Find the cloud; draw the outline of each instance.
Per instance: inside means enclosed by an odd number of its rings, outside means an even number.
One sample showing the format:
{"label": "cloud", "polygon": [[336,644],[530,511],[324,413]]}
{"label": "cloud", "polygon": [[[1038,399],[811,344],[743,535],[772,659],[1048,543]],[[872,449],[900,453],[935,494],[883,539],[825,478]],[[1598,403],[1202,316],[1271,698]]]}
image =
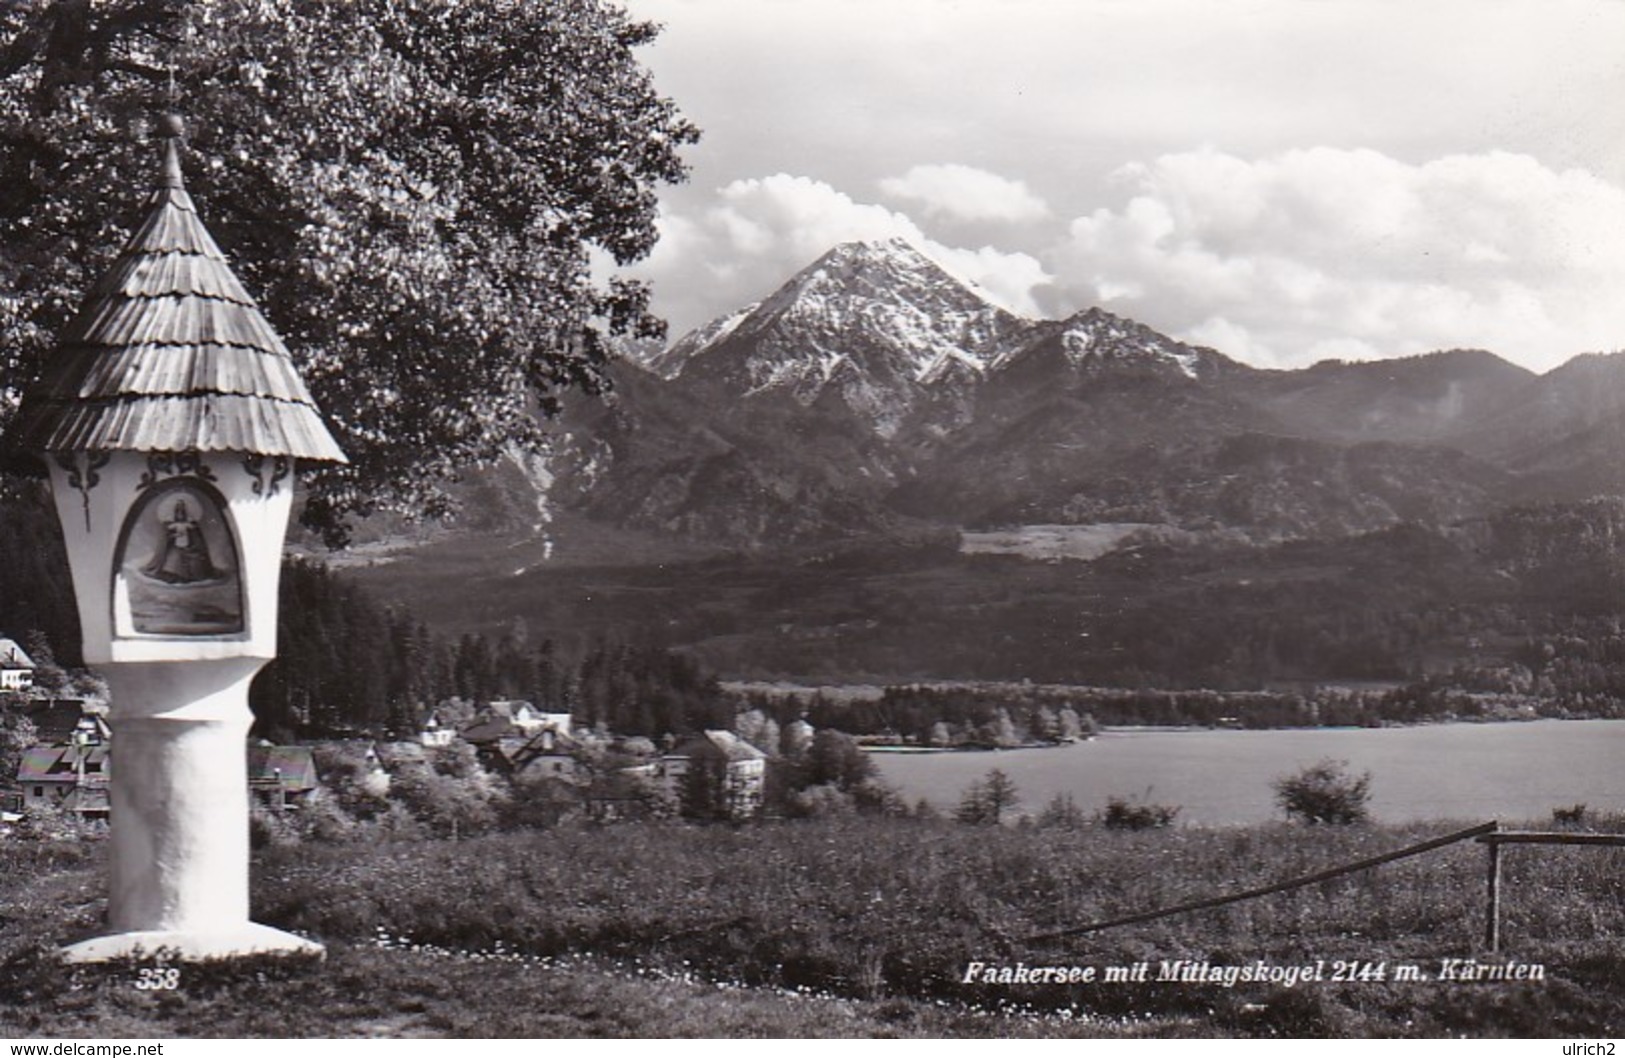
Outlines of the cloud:
{"label": "cloud", "polygon": [[992,221],[1018,223],[1042,219],[1049,214],[1049,207],[1021,181],[1009,179],[984,170],[959,164],[915,165],[901,176],[882,179],[879,185],[882,192],[892,197],[920,203],[929,216],[941,216],[963,221]]}
{"label": "cloud", "polygon": [[719,190],[711,204],[690,214],[665,214],[660,221],[661,237],[651,258],[636,272],[656,284],[664,311],[674,324],[674,336],[715,316],[760,299],[833,246],[844,241],[904,238],[996,303],[1021,314],[1038,314],[1034,291],[1052,279],[1034,255],[988,247],[970,248],[948,245],[931,238],[909,216],[877,204],[860,202],[822,181],[782,173],[766,177],[736,180]]}
{"label": "cloud", "polygon": [[1326,357],[1388,356],[1465,346],[1484,347],[1541,370],[1578,352],[1625,348],[1625,241],[1625,190],[1581,170],[1553,171],[1529,156],[1502,152],[1449,156],[1413,165],[1374,151],[1316,147],[1247,160],[1210,149],[1169,154],[1118,171],[1131,196],[1119,209],[1100,209],[1072,221],[1065,242],[1045,256],[1067,295],[1076,303],[1099,302],[1184,338],[1202,341],[1255,363],[1296,367]]}

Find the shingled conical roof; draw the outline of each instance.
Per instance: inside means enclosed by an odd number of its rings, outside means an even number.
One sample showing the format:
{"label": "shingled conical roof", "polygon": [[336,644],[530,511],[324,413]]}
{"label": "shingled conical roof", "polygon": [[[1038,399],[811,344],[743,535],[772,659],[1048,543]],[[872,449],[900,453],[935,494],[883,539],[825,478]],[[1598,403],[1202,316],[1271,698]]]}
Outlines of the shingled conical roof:
{"label": "shingled conical roof", "polygon": [[78,314],[65,329],[38,385],[25,395],[10,439],[18,448],[36,452],[134,450],[155,452],[228,451],[287,456],[316,461],[346,462],[285,347],[229,267],[184,188],[179,163],[180,122],[170,119],[165,130],[162,177],[150,200],[150,212],[108,272],[92,288]]}

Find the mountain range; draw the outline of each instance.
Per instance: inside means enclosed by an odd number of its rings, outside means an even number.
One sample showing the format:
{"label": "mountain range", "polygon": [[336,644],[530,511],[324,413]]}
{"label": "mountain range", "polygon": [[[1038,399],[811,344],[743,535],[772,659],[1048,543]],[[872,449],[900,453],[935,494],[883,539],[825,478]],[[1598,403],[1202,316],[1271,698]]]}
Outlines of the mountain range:
{"label": "mountain range", "polygon": [[1625,498],[1625,472],[1625,355],[1582,355],[1541,376],[1479,349],[1285,371],[1256,368],[1096,308],[1054,321],[1007,313],[903,242],[838,245],[765,298],[659,348],[613,362],[612,394],[565,404],[551,452],[470,479],[462,523],[403,550],[389,537],[347,559],[350,575],[448,632],[542,630],[566,654],[621,640],[678,648],[727,678],[832,683],[965,679],[1137,686],[1255,688],[1281,681],[1398,681],[1467,671],[1482,690],[1540,675],[1556,687],[1596,680],[1596,658],[1620,656],[1615,617],[1625,584]]}
{"label": "mountain range", "polygon": [[595,522],[754,550],[949,528],[974,530],[1025,524],[1158,523],[1186,529],[1231,531],[1266,540],[1363,533],[1405,521],[1446,524],[1521,502],[1574,500],[1625,487],[1625,356],[1583,355],[1542,376],[1478,349],[1369,362],[1324,362],[1303,370],[1261,370],[1094,307],[1061,320],[1029,320],[999,308],[904,241],[839,244],[762,300],[687,334],[667,348],[614,364],[612,398],[567,406],[545,474],[547,503]]}

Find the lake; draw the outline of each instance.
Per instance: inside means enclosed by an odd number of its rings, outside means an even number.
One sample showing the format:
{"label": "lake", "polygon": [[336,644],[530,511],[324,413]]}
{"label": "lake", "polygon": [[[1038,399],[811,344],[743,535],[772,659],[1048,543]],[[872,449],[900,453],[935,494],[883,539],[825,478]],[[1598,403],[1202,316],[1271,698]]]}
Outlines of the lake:
{"label": "lake", "polygon": [[884,779],[901,789],[910,803],[921,797],[950,812],[966,787],[997,766],[1019,786],[1022,810],[1035,814],[1057,793],[1069,792],[1087,813],[1101,810],[1112,795],[1180,806],[1179,823],[1198,825],[1247,824],[1282,818],[1272,799],[1271,780],[1327,757],[1348,761],[1352,772],[1372,772],[1371,814],[1384,823],[1432,819],[1549,823],[1551,808],[1584,802],[1594,810],[1625,811],[1625,720],[1543,720],[1519,723],[1453,724],[1375,729],[1215,730],[1112,730],[1087,743],[1033,749],[925,754],[873,754]]}

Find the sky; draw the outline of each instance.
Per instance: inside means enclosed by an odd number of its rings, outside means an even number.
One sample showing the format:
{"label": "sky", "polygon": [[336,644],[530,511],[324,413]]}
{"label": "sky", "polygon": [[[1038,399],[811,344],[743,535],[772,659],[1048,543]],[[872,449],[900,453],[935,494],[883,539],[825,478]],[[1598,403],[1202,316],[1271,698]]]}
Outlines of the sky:
{"label": "sky", "polygon": [[1473,346],[1542,372],[1579,353],[1625,350],[1625,54],[1625,0],[622,0],[632,15],[666,27],[640,54],[659,90],[704,132],[686,152],[691,179],[661,194],[660,244],[632,273],[654,284],[654,309],[671,322],[671,337],[762,298],[837,242],[903,236],[1000,305],[1033,317],[1061,317],[1095,305],[1261,367],[1299,367],[1327,358],[1372,359]]}

